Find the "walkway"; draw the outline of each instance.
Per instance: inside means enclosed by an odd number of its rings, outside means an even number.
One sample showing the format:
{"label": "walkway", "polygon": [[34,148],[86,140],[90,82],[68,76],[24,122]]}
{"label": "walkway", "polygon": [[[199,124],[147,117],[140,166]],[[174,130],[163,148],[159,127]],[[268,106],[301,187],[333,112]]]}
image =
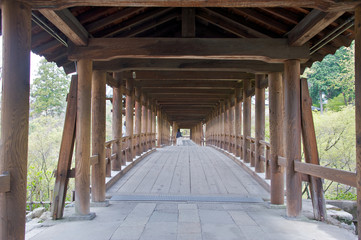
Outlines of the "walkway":
{"label": "walkway", "polygon": [[[210,147],[200,147],[186,141],[186,146],[174,147],[167,147],[159,149],[141,162],[114,185],[107,193],[110,198],[111,205],[106,208],[91,208],[98,215],[93,221],[70,222],[65,219],[56,222],[54,226],[36,229],[27,234],[27,239],[35,240],[64,239],[91,240],[150,239],[163,240],[199,239],[206,240],[219,239],[223,240],[232,239],[335,239],[357,239],[354,235],[343,229],[333,226],[309,220],[305,217],[291,220],[285,218],[285,207],[271,207],[267,201],[269,194],[234,162]],[[74,208],[66,208],[66,214],[72,214]],[[55,221],[49,221],[44,225],[53,225]]]}

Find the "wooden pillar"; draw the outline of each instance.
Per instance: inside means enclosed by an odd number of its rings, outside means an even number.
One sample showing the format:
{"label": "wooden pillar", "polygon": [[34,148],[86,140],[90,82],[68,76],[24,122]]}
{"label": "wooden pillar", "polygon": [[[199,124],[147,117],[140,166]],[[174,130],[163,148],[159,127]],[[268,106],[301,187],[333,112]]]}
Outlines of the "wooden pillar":
{"label": "wooden pillar", "polygon": [[251,89],[251,84],[248,80],[244,80],[243,83],[243,134],[243,159],[245,163],[249,163],[250,161],[250,153],[248,153],[248,148],[250,147],[250,143],[246,138],[250,136],[251,136],[251,96],[247,96],[247,92]]}
{"label": "wooden pillar", "polygon": [[227,99],[225,102],[225,123],[224,130],[226,135],[225,140],[226,144],[225,145],[225,149],[223,150],[228,150],[226,151],[230,152],[230,107],[231,109],[230,99]]}
{"label": "wooden pillar", "polygon": [[236,157],[241,157],[241,147],[242,141],[241,143],[242,127],[242,89],[240,88],[236,88],[235,103],[235,126],[236,146]]}
{"label": "wooden pillar", "polygon": [[357,187],[357,206],[358,232],[360,237],[361,231],[361,5],[358,5],[355,9],[355,104],[356,126],[356,157]]}
{"label": "wooden pillar", "polygon": [[[112,133],[113,139],[119,139],[119,141],[113,144],[112,153],[117,155],[116,159],[113,160],[111,165],[113,171],[120,171],[121,169],[121,165],[125,165],[125,158],[122,157],[121,141],[122,135],[122,112],[123,108],[122,99],[122,88],[120,83],[118,87],[113,87],[113,98],[112,121]],[[121,73],[114,73],[113,76],[117,81],[121,83],[122,80]]]}
{"label": "wooden pillar", "polygon": [[162,129],[162,124],[161,111],[158,107],[157,112],[157,147],[161,147]]}
{"label": "wooden pillar", "polygon": [[105,194],[106,190],[105,181],[105,177],[106,173],[105,168],[106,164],[105,160],[106,120],[106,72],[100,71],[94,71],[92,81],[92,147],[92,156],[98,155],[98,161],[92,165],[92,202],[101,202],[105,201]]}
{"label": "wooden pillar", "polygon": [[222,101],[221,104],[221,135],[222,133],[221,142],[221,147],[222,149],[226,149],[225,146],[225,133],[226,135],[225,130],[225,102]]}
{"label": "wooden pillar", "polygon": [[178,129],[177,125],[175,121],[173,121],[172,129],[173,133],[172,135],[173,145],[176,145],[176,136]]}
{"label": "wooden pillar", "polygon": [[155,149],[156,145],[156,140],[155,142],[156,136],[156,107],[155,102],[152,106],[152,132],[154,137],[152,145],[152,147],[154,147]]}
{"label": "wooden pillar", "polygon": [[[147,134],[153,134],[152,128],[153,124],[153,106],[151,104],[149,98],[147,101],[147,107],[148,105],[147,112],[148,117],[147,130]],[[148,144],[147,145],[147,149],[151,149],[153,147],[152,142],[152,136],[149,136],[147,140]]]}
{"label": "wooden pillar", "polygon": [[0,174],[7,171],[10,175],[10,191],[5,193],[0,193],[0,239],[7,239],[11,240],[24,239],[25,233],[25,222],[27,165],[28,147],[29,111],[30,61],[31,25],[31,8],[27,4],[9,0],[4,0],[1,5],[2,11],[3,56],[2,67],[2,80],[1,123],[1,145]]}
{"label": "wooden pillar", "polygon": [[146,152],[148,148],[147,142],[148,142],[147,128],[149,124],[148,112],[147,108],[148,106],[148,102],[144,94],[143,93],[141,98],[142,100],[142,114],[141,129],[142,127],[141,133],[145,135],[142,136],[144,136],[143,141],[142,152]]}
{"label": "wooden pillar", "polygon": [[141,144],[140,140],[142,120],[142,108],[141,95],[141,91],[140,87],[136,87],[135,90],[135,134],[137,135],[136,139],[136,143],[137,145],[135,154],[138,155],[142,154],[141,153]]}
{"label": "wooden pillar", "polygon": [[271,73],[268,75],[269,79],[269,122],[270,136],[271,154],[270,158],[271,164],[271,204],[284,204],[284,168],[277,163],[278,159],[276,158],[279,156],[285,157],[284,151],[283,130],[284,117],[283,114],[284,113],[283,94],[282,73]]}
{"label": "wooden pillar", "polygon": [[129,146],[130,144],[130,149],[127,153],[127,157],[126,161],[128,162],[132,162],[133,160],[133,130],[134,126],[133,119],[134,97],[134,80],[132,79],[126,79],[126,135],[130,137],[130,141]]}
{"label": "wooden pillar", "polygon": [[255,171],[259,173],[263,173],[264,171],[264,163],[261,158],[260,156],[264,155],[264,146],[258,141],[266,139],[265,138],[265,89],[261,87],[261,82],[265,79],[265,75],[256,74],[255,85],[255,94],[256,98],[255,109]]}
{"label": "wooden pillar", "polygon": [[300,99],[300,60],[285,60],[284,84],[285,104],[285,133],[286,155],[287,160],[286,167],[286,178],[287,200],[287,215],[291,217],[295,217],[299,215],[302,209],[302,189],[301,174],[294,172],[294,161],[301,161],[301,130]]}
{"label": "wooden pillar", "polygon": [[76,132],[76,140],[75,167],[76,171],[75,174],[75,210],[78,215],[86,215],[90,213],[90,142],[91,120],[91,95],[92,65],[92,61],[88,59],[82,59],[78,61],[77,69],[78,67],[78,94],[77,109]]}

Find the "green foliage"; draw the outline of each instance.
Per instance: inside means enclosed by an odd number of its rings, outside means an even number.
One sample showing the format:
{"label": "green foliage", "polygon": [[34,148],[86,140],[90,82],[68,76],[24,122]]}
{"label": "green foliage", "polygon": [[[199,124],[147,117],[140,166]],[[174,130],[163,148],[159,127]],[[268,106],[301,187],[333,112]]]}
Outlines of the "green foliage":
{"label": "green foliage", "polygon": [[[313,113],[320,163],[320,165],[354,172],[356,171],[355,156],[356,151],[355,132],[355,107],[353,106],[342,107],[338,112],[329,111],[322,114],[318,112]],[[355,189],[348,186],[327,180],[325,180],[324,187],[326,198],[337,198],[346,197],[345,193],[355,194]]]}
{"label": "green foliage", "polygon": [[66,95],[68,91],[69,85],[69,79],[64,72],[64,71],[57,67],[55,63],[50,63],[43,59],[42,59],[38,70],[37,77],[31,86],[31,107],[33,116],[45,115],[58,116],[62,114],[65,109],[65,101]]}
{"label": "green foliage", "polygon": [[354,43],[352,43],[350,47],[342,47],[336,51],[334,55],[328,55],[320,62],[315,62],[312,67],[306,70],[305,73],[306,76],[310,85],[310,93],[312,101],[315,106],[320,106],[320,95],[321,93],[325,95],[326,99],[330,100],[338,96],[342,93],[344,98],[344,106],[354,102],[354,97]]}
{"label": "green foliage", "polygon": [[326,108],[329,110],[334,111],[340,111],[345,105],[344,98],[343,94],[341,94],[336,97],[332,99],[328,100]]}
{"label": "green foliage", "polygon": [[348,192],[344,193],[346,192],[340,192],[339,194],[329,198],[329,199],[334,200],[347,200],[356,201],[357,199],[357,195],[356,193]]}

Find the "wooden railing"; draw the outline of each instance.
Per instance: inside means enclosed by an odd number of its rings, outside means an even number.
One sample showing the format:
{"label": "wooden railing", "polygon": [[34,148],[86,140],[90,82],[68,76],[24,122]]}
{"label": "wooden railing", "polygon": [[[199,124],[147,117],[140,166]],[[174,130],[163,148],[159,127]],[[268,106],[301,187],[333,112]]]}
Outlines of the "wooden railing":
{"label": "wooden railing", "polygon": [[[302,162],[299,160],[294,160],[294,171],[299,173],[303,175],[302,180],[307,182],[310,176],[311,176],[329,180],[348,185],[353,187],[357,187],[356,178],[356,173],[348,171],[326,167],[314,164]],[[235,155],[236,149],[243,149],[243,136],[239,136],[235,137],[234,136],[228,137],[228,135],[222,134],[214,134],[207,137],[207,145],[213,145],[218,147],[224,150],[229,150],[228,146],[231,145],[233,150],[235,150],[231,152]],[[270,157],[271,153],[271,144],[265,141],[261,140],[258,143],[264,146],[264,151],[259,155],[260,160],[265,163],[265,178],[270,180],[271,176],[271,161]],[[248,151],[251,165],[253,167],[256,160],[255,158],[256,154],[255,145],[256,147],[256,140],[250,136],[246,137],[246,141],[249,141],[249,148],[246,150]],[[287,158],[281,156],[277,156],[277,165],[285,167],[287,163]],[[237,138],[241,138],[240,145],[237,145],[235,139]],[[232,142],[228,142],[229,138]],[[242,159],[243,154],[240,154]]]}

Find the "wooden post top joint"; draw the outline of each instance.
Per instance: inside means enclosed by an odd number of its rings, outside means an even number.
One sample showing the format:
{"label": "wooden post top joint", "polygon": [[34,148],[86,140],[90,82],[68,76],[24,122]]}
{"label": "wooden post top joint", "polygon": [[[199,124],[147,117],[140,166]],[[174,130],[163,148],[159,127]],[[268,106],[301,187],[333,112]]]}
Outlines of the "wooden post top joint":
{"label": "wooden post top joint", "polygon": [[0,193],[3,193],[10,192],[11,188],[10,181],[10,173],[8,172],[2,172],[4,173],[0,174]]}

